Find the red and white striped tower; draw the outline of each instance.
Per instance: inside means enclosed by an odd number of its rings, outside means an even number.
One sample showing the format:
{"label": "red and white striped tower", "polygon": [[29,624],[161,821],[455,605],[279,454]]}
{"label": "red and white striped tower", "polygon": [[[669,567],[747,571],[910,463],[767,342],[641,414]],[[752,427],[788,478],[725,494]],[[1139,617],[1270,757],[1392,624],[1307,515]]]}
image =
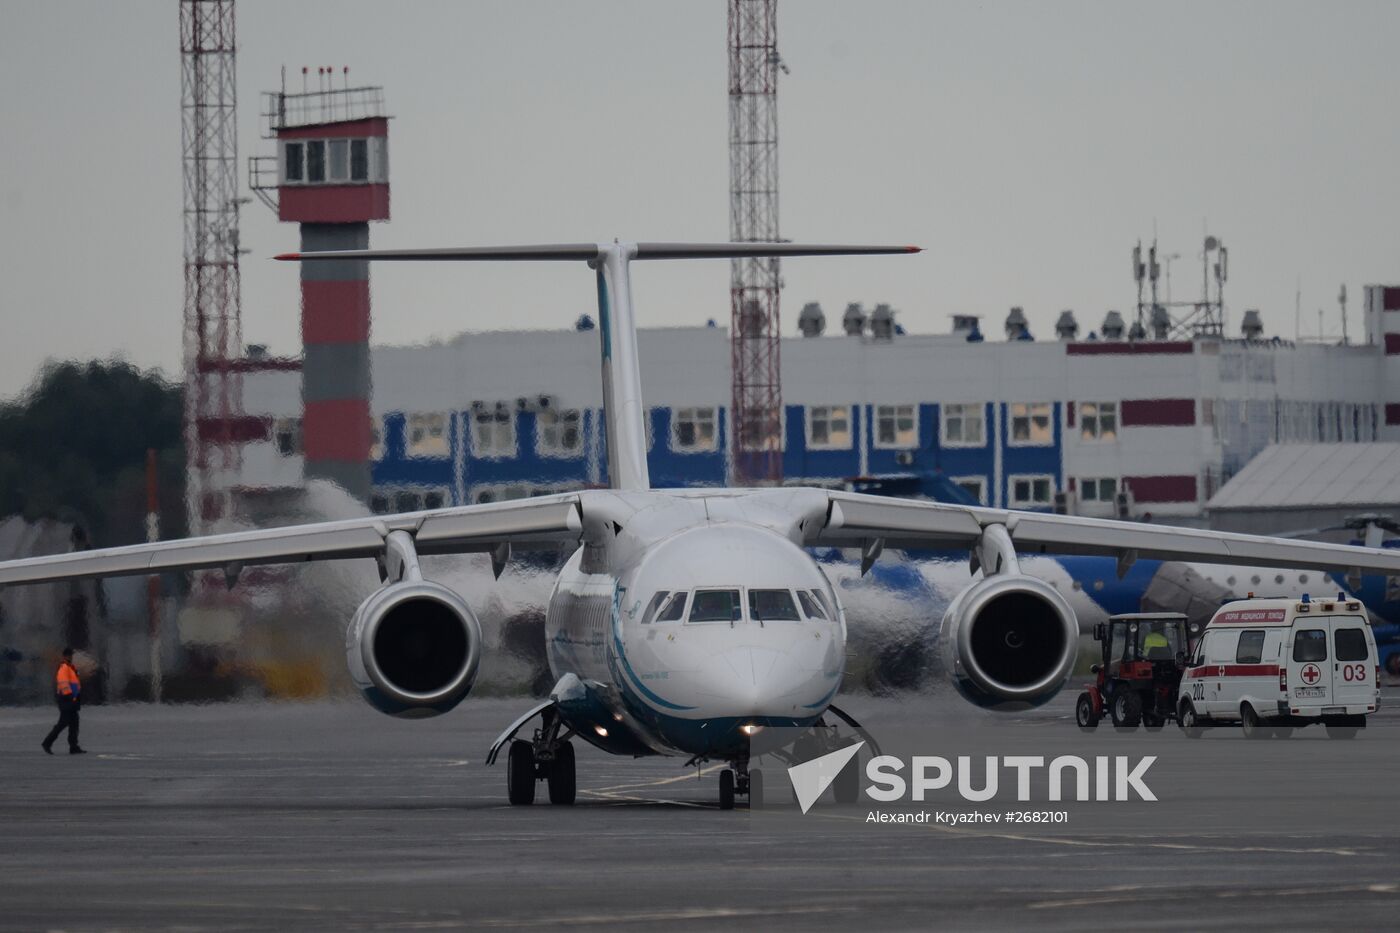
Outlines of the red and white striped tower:
{"label": "red and white striped tower", "polygon": [[[302,252],[369,248],[369,222],[389,219],[388,124],[379,87],[348,87],[348,69],[321,68],[317,70],[316,87],[299,93],[277,92],[266,95],[267,132],[277,143],[274,185],[271,166],[255,159],[255,189],[268,200],[267,190],[274,187],[279,220],[299,223]],[[369,455],[371,444],[370,297],[367,261],[350,260],[301,264],[303,409],[302,440],[306,476],[331,480],[362,500],[368,500],[371,482]]]}

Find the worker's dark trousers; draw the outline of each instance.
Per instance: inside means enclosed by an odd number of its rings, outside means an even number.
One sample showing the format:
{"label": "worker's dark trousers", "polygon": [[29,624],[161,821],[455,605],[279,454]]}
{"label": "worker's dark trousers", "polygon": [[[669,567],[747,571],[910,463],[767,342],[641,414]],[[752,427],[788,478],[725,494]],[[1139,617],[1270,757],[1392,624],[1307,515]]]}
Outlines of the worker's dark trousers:
{"label": "worker's dark trousers", "polygon": [[51,747],[63,731],[67,729],[70,749],[79,746],[79,701],[67,698],[59,698],[58,702],[59,710],[59,719],[46,738],[43,743],[45,747]]}

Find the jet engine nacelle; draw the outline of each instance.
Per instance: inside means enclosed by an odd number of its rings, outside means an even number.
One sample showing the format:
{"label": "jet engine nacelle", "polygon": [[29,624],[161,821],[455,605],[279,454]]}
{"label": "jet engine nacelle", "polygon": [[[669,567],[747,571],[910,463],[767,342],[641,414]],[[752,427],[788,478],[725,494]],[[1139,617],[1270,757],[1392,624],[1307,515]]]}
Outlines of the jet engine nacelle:
{"label": "jet engine nacelle", "polygon": [[1057,695],[1071,676],[1077,653],[1078,627],[1074,612],[1066,600],[1050,585],[1035,578],[1018,574],[997,574],[981,579],[960,593],[946,610],[939,632],[939,649],[942,662],[959,692],[969,701],[983,707],[1012,710],[1036,707]]}
{"label": "jet engine nacelle", "polygon": [[481,654],[482,635],[479,622],[462,597],[440,584],[421,580],[394,583],[377,591],[358,608],[347,631],[347,660],[351,677],[367,701],[382,712],[399,717],[426,718],[450,711],[468,694],[476,678]]}

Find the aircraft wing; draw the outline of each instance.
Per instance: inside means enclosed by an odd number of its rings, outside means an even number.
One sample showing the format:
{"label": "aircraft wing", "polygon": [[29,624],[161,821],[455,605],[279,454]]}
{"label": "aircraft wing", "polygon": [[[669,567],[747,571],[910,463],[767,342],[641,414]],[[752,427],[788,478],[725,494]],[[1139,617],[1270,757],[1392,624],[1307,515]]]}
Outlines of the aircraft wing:
{"label": "aircraft wing", "polygon": [[580,499],[577,493],[523,500],[249,531],[39,557],[0,563],[0,586],[102,576],[141,575],[174,570],[221,568],[233,573],[247,565],[380,556],[384,553],[386,536],[397,530],[412,534],[419,555],[491,551],[503,545],[539,545],[580,541],[583,526]]}
{"label": "aircraft wing", "polygon": [[972,548],[988,526],[1003,525],[1018,552],[1114,556],[1127,565],[1140,558],[1351,572],[1400,574],[1400,551],[1141,523],[1033,512],[980,508],[873,496],[830,491],[826,523],[810,532],[808,544],[866,548],[878,541],[888,548]]}

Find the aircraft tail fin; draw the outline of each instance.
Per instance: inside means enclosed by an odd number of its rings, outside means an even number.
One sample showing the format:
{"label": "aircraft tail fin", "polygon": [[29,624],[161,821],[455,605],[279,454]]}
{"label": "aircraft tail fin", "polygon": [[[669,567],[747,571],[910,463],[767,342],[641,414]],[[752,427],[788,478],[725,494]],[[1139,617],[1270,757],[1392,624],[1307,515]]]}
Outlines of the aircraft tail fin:
{"label": "aircraft tail fin", "polygon": [[596,271],[609,482],[612,488],[631,490],[649,489],[649,474],[646,457],[645,411],[640,390],[640,372],[628,266],[632,260],[700,259],[898,254],[921,252],[919,247],[781,243],[623,243],[612,242],[452,248],[324,251],[279,254],[275,259],[291,261],[373,260],[380,261],[584,261]]}

